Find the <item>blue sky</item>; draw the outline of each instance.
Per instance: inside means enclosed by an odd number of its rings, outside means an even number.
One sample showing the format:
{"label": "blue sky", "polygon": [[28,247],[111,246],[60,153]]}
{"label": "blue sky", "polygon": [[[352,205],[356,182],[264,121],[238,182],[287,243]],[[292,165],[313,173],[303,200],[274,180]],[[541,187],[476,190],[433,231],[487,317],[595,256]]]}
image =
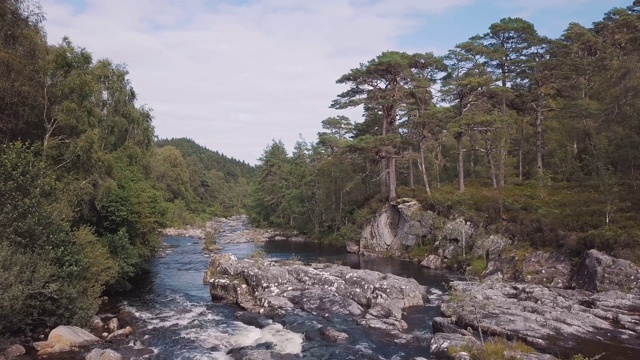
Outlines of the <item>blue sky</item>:
{"label": "blue sky", "polygon": [[547,5],[540,5],[536,7],[536,0],[528,1],[533,4],[525,5],[525,1],[499,1],[481,0],[469,5],[455,8],[437,15],[429,15],[422,17],[423,24],[417,31],[401,38],[400,42],[401,46],[416,48],[428,48],[436,50],[448,49],[476,34],[481,34],[487,31],[490,24],[506,17],[521,17],[533,23],[540,34],[556,38],[560,36],[570,22],[576,22],[589,27],[596,21],[600,21],[605,13],[615,7],[625,7],[631,4],[632,0],[550,1],[546,1]]}
{"label": "blue sky", "polygon": [[[541,34],[557,38],[571,21],[589,26],[611,8],[631,5],[631,0],[242,0],[41,0],[47,19],[45,26],[50,43],[57,43],[65,35],[94,54],[95,58],[107,57],[118,63],[126,64],[140,101],[153,109],[156,132],[160,137],[189,137],[210,148],[254,164],[272,139],[282,139],[289,148],[301,137],[313,142],[324,118],[340,113],[327,107],[343,87],[335,84],[336,79],[353,68],[387,50],[443,53],[473,35],[486,32],[490,24],[504,17],[522,17],[534,23]],[[356,121],[362,116],[359,109],[342,112]]]}

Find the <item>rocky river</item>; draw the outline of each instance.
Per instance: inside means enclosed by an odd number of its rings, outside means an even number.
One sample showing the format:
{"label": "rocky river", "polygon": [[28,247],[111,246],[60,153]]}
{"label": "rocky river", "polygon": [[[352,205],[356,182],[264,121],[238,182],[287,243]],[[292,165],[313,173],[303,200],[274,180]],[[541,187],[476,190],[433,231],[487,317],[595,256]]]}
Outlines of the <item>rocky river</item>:
{"label": "rocky river", "polygon": [[[165,248],[153,262],[149,273],[138,281],[133,291],[110,300],[111,306],[103,307],[95,334],[109,341],[89,340],[95,347],[116,349],[124,359],[385,359],[494,359],[471,354],[495,339],[517,340],[528,347],[503,350],[500,358],[532,360],[572,359],[577,353],[604,360],[640,359],[640,293],[638,289],[640,270],[632,263],[592,250],[574,268],[560,255],[534,251],[523,258],[524,282],[509,278],[514,261],[510,255],[499,255],[493,247],[505,242],[492,236],[475,243],[474,251],[484,246],[490,261],[481,281],[461,281],[443,270],[432,270],[413,262],[381,257],[346,252],[341,248],[317,245],[290,234],[287,240],[278,234],[251,228],[243,217],[229,220],[219,219],[213,225],[220,250],[212,253],[203,250],[202,234],[191,229],[165,237]],[[55,354],[50,359],[84,359],[91,347],[84,350]],[[35,344],[44,351],[56,343]],[[455,238],[451,236],[446,249],[456,246]],[[23,359],[35,359],[31,351]],[[96,357],[91,359],[120,359],[108,357]]]}
{"label": "rocky river", "polygon": [[[164,239],[167,246],[160,257],[154,260],[150,274],[139,283],[135,291],[119,299],[120,309],[132,313],[136,332],[130,342],[140,341],[155,352],[150,357],[157,359],[225,359],[248,357],[242,351],[265,348],[274,349],[284,353],[301,353],[309,359],[409,359],[420,356],[429,358],[429,345],[432,329],[430,320],[440,313],[439,304],[446,290],[443,282],[445,273],[423,268],[414,263],[392,259],[368,257],[345,253],[343,249],[296,241],[285,240],[262,242],[249,241],[256,235],[244,222],[222,223],[217,242],[224,248],[219,253],[232,255],[238,259],[245,259],[258,252],[270,260],[292,260],[306,263],[319,262],[342,266],[343,269],[367,269],[396,275],[402,280],[415,279],[415,285],[424,286],[428,303],[402,309],[398,317],[403,322],[401,336],[390,336],[388,329],[360,325],[347,319],[336,319],[341,308],[325,308],[335,325],[323,328],[317,324],[328,323],[326,314],[315,315],[308,312],[297,312],[275,322],[263,316],[252,316],[238,307],[223,301],[212,301],[209,287],[203,284],[203,275],[209,266],[210,255],[202,251],[202,241],[192,238],[170,236]],[[336,333],[348,333],[348,344],[327,339],[335,328]]]}

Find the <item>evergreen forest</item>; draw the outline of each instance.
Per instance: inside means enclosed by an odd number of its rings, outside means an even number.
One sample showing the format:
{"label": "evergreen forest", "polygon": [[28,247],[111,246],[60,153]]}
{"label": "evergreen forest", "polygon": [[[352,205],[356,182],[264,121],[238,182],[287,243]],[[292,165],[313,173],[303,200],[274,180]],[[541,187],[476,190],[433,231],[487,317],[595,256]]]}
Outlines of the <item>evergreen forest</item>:
{"label": "evergreen forest", "polygon": [[[521,18],[505,18],[489,25],[485,33],[473,35],[440,57],[430,53],[384,52],[345,73],[336,82],[347,87],[330,105],[333,109],[363,108],[363,121],[339,115],[324,119],[316,141],[299,141],[290,155],[282,142],[274,141],[263,153],[252,190],[251,217],[255,223],[297,230],[323,241],[341,244],[358,240],[362,227],[384,203],[407,197],[418,199],[424,208],[445,216],[464,216],[479,226],[506,234],[529,248],[560,251],[576,258],[592,247],[640,263],[639,190],[640,130],[640,1],[626,8],[613,8],[590,27],[571,22],[557,40],[540,35],[533,24]],[[429,251],[426,243],[419,256]]]}

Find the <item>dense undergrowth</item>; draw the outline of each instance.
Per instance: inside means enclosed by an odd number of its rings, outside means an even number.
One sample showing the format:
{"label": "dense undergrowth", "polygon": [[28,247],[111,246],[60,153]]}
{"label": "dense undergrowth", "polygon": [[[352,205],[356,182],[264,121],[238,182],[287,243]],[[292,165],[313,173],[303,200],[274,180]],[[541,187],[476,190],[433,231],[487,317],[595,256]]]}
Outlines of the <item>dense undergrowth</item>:
{"label": "dense undergrowth", "polygon": [[542,186],[535,182],[516,182],[512,185],[502,189],[495,189],[481,185],[471,184],[462,194],[453,186],[444,186],[438,189],[430,196],[422,189],[401,188],[398,193],[402,196],[416,198],[425,208],[447,218],[462,216],[476,225],[491,232],[500,233],[534,249],[543,249],[562,252],[574,258],[581,256],[585,251],[594,248],[624,259],[640,264],[640,215],[637,211],[640,207],[640,196],[634,183],[622,183],[607,191],[603,191],[598,183],[555,183]]}
{"label": "dense undergrowth", "polygon": [[131,279],[145,271],[149,260],[158,252],[161,228],[201,222],[213,215],[225,215],[240,212],[244,206],[241,194],[247,191],[252,166],[203,148],[187,138],[156,142],[150,109],[136,104],[136,94],[129,81],[127,69],[106,59],[94,60],[90,52],[65,38],[57,45],[48,45],[42,25],[44,17],[38,2],[29,0],[0,1],[0,337],[28,333],[40,334],[46,329],[61,324],[85,325],[97,310],[101,296],[106,292],[124,291],[131,287]]}

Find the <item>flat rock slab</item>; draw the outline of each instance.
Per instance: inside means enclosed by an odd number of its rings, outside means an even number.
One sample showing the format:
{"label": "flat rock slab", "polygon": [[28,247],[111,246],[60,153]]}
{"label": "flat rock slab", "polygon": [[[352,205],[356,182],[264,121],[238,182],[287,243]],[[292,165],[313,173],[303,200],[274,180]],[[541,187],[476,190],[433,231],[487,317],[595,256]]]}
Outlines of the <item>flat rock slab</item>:
{"label": "flat rock slab", "polygon": [[448,317],[458,326],[464,329],[471,328],[476,331],[481,328],[483,333],[508,339],[517,339],[546,352],[570,353],[583,341],[596,341],[604,345],[614,345],[640,352],[640,295],[613,291],[594,294],[586,291],[557,289],[531,284],[463,282],[451,282],[452,292],[451,297],[442,307],[443,314]]}

